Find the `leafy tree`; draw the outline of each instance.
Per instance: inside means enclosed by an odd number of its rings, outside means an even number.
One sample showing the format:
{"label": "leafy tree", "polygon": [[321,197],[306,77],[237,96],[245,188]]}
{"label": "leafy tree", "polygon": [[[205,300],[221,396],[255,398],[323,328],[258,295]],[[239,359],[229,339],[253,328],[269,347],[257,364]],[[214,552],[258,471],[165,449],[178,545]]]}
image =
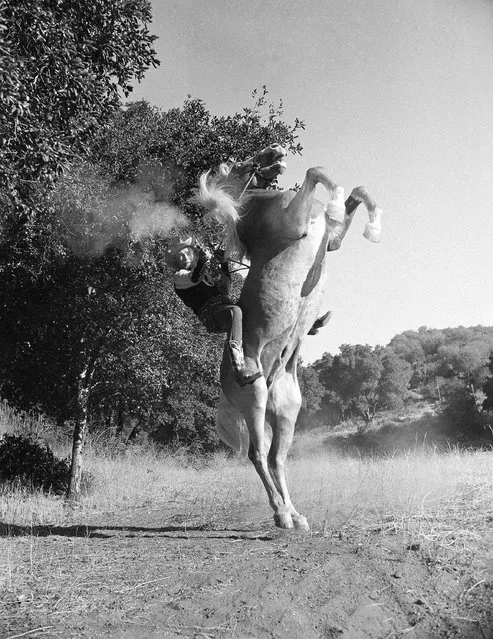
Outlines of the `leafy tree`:
{"label": "leafy tree", "polygon": [[370,424],[376,412],[379,400],[377,389],[382,369],[382,365],[379,350],[366,345],[355,345],[343,344],[340,348],[341,353],[325,360],[330,365],[325,367],[318,365],[319,378],[333,402],[338,405],[343,419],[353,412],[363,418],[365,425]]}
{"label": "leafy tree", "polygon": [[446,335],[443,331],[435,329],[430,329],[424,326],[418,329],[418,335],[421,346],[425,356],[432,356],[437,353],[438,349],[446,342]]}
{"label": "leafy tree", "polygon": [[483,385],[482,389],[485,395],[483,406],[484,409],[489,411],[493,410],[493,352],[490,356],[488,363],[488,375]]}
{"label": "leafy tree", "polygon": [[417,333],[414,331],[406,331],[393,337],[390,342],[389,345],[398,356],[410,363],[419,362],[425,358],[425,354],[422,341],[423,332]]}
{"label": "leafy tree", "polygon": [[408,362],[412,367],[411,387],[415,389],[427,384],[430,376],[430,363],[426,356],[422,341],[423,337],[423,332],[419,333],[412,331],[407,331],[403,333],[393,337],[389,344],[389,346],[396,354],[401,359]]}
{"label": "leafy tree", "polygon": [[149,34],[147,26],[151,19],[151,6],[148,0],[3,0],[0,4],[0,131],[2,143],[0,147],[0,203],[11,206],[18,212],[28,212],[37,207],[36,196],[38,184],[51,184],[75,155],[85,151],[98,126],[107,122],[120,100],[119,91],[128,96],[133,78],[141,79],[149,66],[158,64],[152,44],[156,37]]}
{"label": "leafy tree", "polygon": [[380,406],[391,409],[401,408],[408,394],[409,384],[412,374],[412,366],[406,361],[401,359],[394,353],[392,349],[387,349],[383,354],[381,361],[382,365],[381,375],[378,381],[377,392]]}
{"label": "leafy tree", "polygon": [[440,389],[443,379],[458,377],[462,379],[467,379],[477,388],[483,383],[487,372],[486,367],[486,362],[493,349],[493,327],[476,326],[467,328],[461,327],[438,330],[421,327],[416,331],[407,331],[394,337],[389,345],[399,357],[410,363],[413,369],[413,373],[410,383],[410,387],[425,397],[436,399],[441,397]]}
{"label": "leafy tree", "polygon": [[151,106],[145,101],[132,104],[117,113],[110,128],[100,136],[94,147],[93,158],[115,182],[144,183],[153,187],[161,199],[173,202],[193,220],[199,213],[188,201],[197,185],[200,174],[230,159],[244,159],[272,143],[279,142],[293,153],[301,154],[302,148],[297,139],[297,132],[304,127],[304,123],[297,118],[293,124],[284,123],[282,102],[276,105],[268,101],[268,92],[265,86],[252,93],[253,105],[230,116],[216,116],[210,113],[201,99],[188,97],[181,108],[175,108],[165,111]]}
{"label": "leafy tree", "polygon": [[444,407],[443,411],[453,429],[465,439],[474,439],[481,436],[484,432],[485,419],[481,412],[484,395],[482,392],[479,393],[468,386],[461,380],[457,378],[450,378],[444,386]]}
{"label": "leafy tree", "polygon": [[319,379],[317,371],[313,367],[300,365],[298,368],[298,376],[299,384],[302,396],[302,404],[301,409],[308,415],[314,415],[320,408],[322,400],[325,394],[325,389]]}
{"label": "leafy tree", "polygon": [[[217,443],[213,434],[213,415],[218,396],[217,371],[223,338],[210,336],[175,296],[170,283],[170,273],[163,270],[164,238],[174,225],[187,221],[171,203],[181,203],[196,227],[200,214],[185,201],[196,186],[198,174],[226,156],[218,157],[220,141],[224,139],[228,154],[234,140],[239,156],[250,155],[269,143],[280,142],[300,152],[294,136],[301,123],[283,124],[280,111],[265,105],[265,92],[256,99],[255,107],[229,118],[215,118],[208,113],[200,100],[186,102],[183,108],[163,113],[142,102],[118,113],[104,136],[99,137],[92,151],[93,165],[77,163],[44,201],[43,214],[30,229],[27,243],[12,235],[3,254],[4,285],[0,291],[0,346],[5,345],[5,357],[0,364],[3,375],[3,392],[14,405],[24,408],[37,406],[60,421],[71,420],[75,425],[73,464],[78,464],[88,423],[96,418],[118,431],[130,419],[166,442],[177,440],[210,448]],[[74,472],[70,491],[76,492],[80,466]],[[128,138],[132,140],[132,164],[128,164]],[[207,146],[213,139],[217,145],[211,152]]]}
{"label": "leafy tree", "polygon": [[472,342],[465,344],[460,344],[456,342],[440,346],[437,353],[440,360],[441,368],[444,377],[460,377],[471,374],[475,370],[485,363],[487,352],[476,342]]}

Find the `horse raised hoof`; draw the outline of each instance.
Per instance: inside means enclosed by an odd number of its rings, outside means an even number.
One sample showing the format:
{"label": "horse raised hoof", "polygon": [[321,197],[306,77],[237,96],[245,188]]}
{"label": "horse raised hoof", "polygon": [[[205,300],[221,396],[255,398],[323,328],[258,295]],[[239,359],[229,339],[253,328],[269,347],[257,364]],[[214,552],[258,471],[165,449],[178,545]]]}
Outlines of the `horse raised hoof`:
{"label": "horse raised hoof", "polygon": [[366,225],[364,231],[363,236],[370,241],[376,243],[380,242],[382,226],[381,223],[381,216],[382,212],[380,208],[376,207],[373,211],[369,211],[370,217],[370,221]]}
{"label": "horse raised hoof", "polygon": [[382,226],[381,218],[382,216],[382,211],[376,204],[365,187],[360,186],[353,189],[350,196],[346,202],[346,211],[348,212],[355,209],[359,202],[363,202],[369,214],[369,220],[365,227],[363,236],[370,241],[376,243],[380,242]]}
{"label": "horse raised hoof", "polygon": [[278,528],[285,529],[293,529],[294,525],[293,524],[293,519],[289,513],[283,513],[281,514],[274,514],[274,520],[275,524]]}

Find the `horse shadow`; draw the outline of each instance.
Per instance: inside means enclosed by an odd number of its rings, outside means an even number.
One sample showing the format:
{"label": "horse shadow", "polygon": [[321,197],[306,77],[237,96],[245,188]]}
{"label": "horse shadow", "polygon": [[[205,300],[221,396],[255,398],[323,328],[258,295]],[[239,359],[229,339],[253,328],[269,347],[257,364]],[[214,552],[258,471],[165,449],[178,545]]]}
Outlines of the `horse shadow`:
{"label": "horse shadow", "polygon": [[273,541],[277,534],[269,532],[260,532],[250,529],[228,529],[216,528],[209,524],[205,524],[192,526],[174,525],[159,527],[133,526],[106,526],[79,524],[64,526],[40,525],[20,525],[0,522],[0,537],[50,537],[57,536],[75,538],[98,539],[109,539],[122,536],[125,532],[125,537],[166,537],[172,539],[229,539],[253,541]]}

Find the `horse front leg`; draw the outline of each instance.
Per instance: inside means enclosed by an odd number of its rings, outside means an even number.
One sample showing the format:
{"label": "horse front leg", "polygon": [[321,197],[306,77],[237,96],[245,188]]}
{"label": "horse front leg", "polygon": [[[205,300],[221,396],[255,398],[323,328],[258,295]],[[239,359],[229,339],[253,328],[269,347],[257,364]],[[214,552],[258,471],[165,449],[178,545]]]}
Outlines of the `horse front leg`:
{"label": "horse front leg", "polygon": [[336,183],[329,177],[326,169],[322,167],[313,167],[307,170],[304,181],[300,189],[288,205],[282,218],[284,236],[293,240],[301,239],[307,234],[313,206],[314,202],[315,189],[318,184],[322,184],[332,195],[337,189]]}

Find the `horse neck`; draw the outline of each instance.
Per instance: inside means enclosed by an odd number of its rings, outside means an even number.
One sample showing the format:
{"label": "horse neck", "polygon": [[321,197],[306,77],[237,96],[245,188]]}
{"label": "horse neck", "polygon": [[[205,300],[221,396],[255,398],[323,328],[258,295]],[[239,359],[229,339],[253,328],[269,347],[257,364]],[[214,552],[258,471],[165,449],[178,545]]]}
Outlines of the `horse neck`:
{"label": "horse neck", "polygon": [[251,255],[252,250],[257,243],[263,243],[266,227],[267,218],[276,208],[273,204],[282,197],[282,192],[278,191],[262,189],[253,189],[246,192],[240,200],[240,220],[237,227],[239,237],[241,241],[247,249],[248,255]]}

